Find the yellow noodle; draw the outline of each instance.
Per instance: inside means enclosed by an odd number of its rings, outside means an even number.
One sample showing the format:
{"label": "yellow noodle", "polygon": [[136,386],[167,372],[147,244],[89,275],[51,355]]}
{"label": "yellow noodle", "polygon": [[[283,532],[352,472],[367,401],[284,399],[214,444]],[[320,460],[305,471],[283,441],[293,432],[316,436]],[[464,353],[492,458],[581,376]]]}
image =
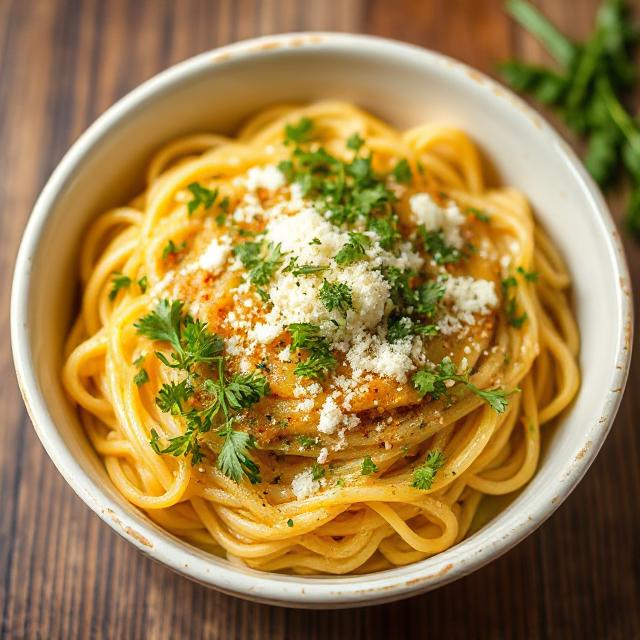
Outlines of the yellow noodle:
{"label": "yellow noodle", "polygon": [[[304,574],[370,572],[418,561],[448,548],[466,536],[484,496],[511,493],[523,487],[535,473],[540,453],[540,426],[557,417],[570,403],[579,389],[577,325],[568,302],[569,274],[550,238],[537,223],[524,196],[512,188],[486,189],[480,153],[464,131],[432,123],[401,132],[354,106],[338,102],[321,102],[305,106],[286,104],[263,110],[244,125],[235,139],[203,132],[175,140],[159,151],[147,165],[147,189],[129,204],[99,215],[85,236],[79,258],[79,277],[83,291],[80,312],[69,334],[62,377],[66,390],[77,406],[83,426],[117,490],[158,524],[191,543],[256,569]],[[262,484],[236,483],[216,469],[216,435],[204,436],[212,451],[193,467],[187,458],[156,454],[149,445],[152,428],[168,439],[185,431],[180,419],[160,411],[154,397],[166,377],[152,353],[154,346],[136,333],[133,324],[155,306],[158,291],[192,276],[170,268],[163,252],[169,241],[186,253],[223,234],[208,215],[188,215],[189,186],[198,181],[234,202],[238,200],[237,177],[253,167],[287,160],[292,149],[282,144],[284,127],[303,118],[314,121],[314,133],[331,154],[344,155],[345,141],[355,132],[365,139],[377,171],[389,172],[400,159],[406,159],[415,178],[408,193],[423,191],[453,199],[463,211],[481,211],[491,217],[487,224],[469,217],[472,233],[479,233],[481,256],[469,275],[499,280],[507,275],[518,275],[518,287],[505,290],[524,319],[518,327],[509,322],[504,298],[485,332],[478,332],[479,350],[467,353],[472,383],[481,389],[503,388],[514,393],[505,412],[497,413],[478,396],[464,389],[448,398],[418,401],[411,387],[386,383],[388,391],[362,409],[360,426],[346,433],[342,445],[335,435],[322,436],[332,464],[319,491],[296,500],[290,484],[318,455],[318,447],[298,448],[277,438],[266,439],[252,455],[266,475]],[[301,414],[294,391],[295,379],[284,374],[273,379],[270,412],[288,417],[289,439],[309,433],[308,416],[318,414],[319,404]],[[215,318],[229,307],[243,274],[230,270],[191,288],[208,291],[208,324],[216,331]],[[415,468],[435,449],[443,453],[444,463],[427,490],[412,486]],[[400,194],[397,209],[401,223],[411,226],[406,194]],[[134,381],[141,356],[150,381],[140,387]],[[121,291],[112,293],[113,272],[121,273],[130,283]],[[375,463],[378,472],[364,476],[360,470],[366,455]],[[518,274],[536,270],[538,280]],[[252,428],[240,418],[237,429]],[[385,385],[384,379],[373,377],[373,383]]]}

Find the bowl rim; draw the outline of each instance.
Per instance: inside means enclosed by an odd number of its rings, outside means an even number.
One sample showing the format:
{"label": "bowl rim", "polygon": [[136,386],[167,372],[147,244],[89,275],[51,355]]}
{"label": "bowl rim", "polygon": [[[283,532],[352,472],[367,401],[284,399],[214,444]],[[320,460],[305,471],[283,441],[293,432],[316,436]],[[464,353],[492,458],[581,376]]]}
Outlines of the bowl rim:
{"label": "bowl rim", "polygon": [[[340,608],[391,601],[437,588],[476,570],[511,549],[544,522],[568,496],[586,472],[606,438],[618,408],[629,371],[633,329],[633,309],[629,273],[620,237],[604,200],[582,163],[554,129],[521,99],[484,74],[445,55],[418,46],[376,36],[328,32],[308,32],[269,35],[233,43],[197,55],[164,70],[132,90],[101,114],[71,146],[51,175],[34,206],[23,235],[15,265],[10,306],[11,343],[17,379],[28,412],[40,441],[63,477],[81,499],[114,530],[148,556],[192,580],[229,594],[260,602],[295,607]],[[176,84],[213,66],[255,58],[274,50],[287,51],[332,48],[345,52],[384,52],[395,58],[409,57],[427,67],[436,67],[475,83],[509,104],[505,108],[522,110],[536,125],[585,189],[602,234],[603,249],[620,284],[617,310],[622,321],[617,328],[616,363],[606,391],[598,402],[594,402],[594,423],[601,408],[600,421],[586,429],[581,444],[586,445],[582,457],[567,462],[566,473],[545,490],[554,500],[540,500],[521,510],[500,539],[487,540],[473,536],[438,555],[412,565],[359,576],[307,577],[243,570],[186,544],[144,519],[143,514],[134,517],[121,508],[86,474],[61,437],[39,391],[27,323],[33,256],[37,254],[47,216],[84,158],[131,112]]]}

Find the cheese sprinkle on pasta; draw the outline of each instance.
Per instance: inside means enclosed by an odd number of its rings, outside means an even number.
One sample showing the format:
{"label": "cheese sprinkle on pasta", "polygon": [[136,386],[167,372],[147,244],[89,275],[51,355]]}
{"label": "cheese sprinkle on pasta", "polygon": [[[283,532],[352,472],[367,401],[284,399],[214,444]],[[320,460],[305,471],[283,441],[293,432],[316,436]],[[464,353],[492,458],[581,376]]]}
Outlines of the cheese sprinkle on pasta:
{"label": "cheese sprinkle on pasta", "polygon": [[101,215],[87,234],[80,259],[84,299],[69,338],[62,380],[116,489],[159,524],[188,542],[262,570],[337,574],[378,570],[420,560],[448,548],[472,531],[482,496],[510,493],[524,486],[535,472],[540,449],[540,426],[559,415],[575,394],[579,385],[577,328],[566,299],[570,279],[555,249],[535,220],[524,197],[511,188],[486,188],[477,150],[462,131],[429,123],[402,133],[350,104],[325,102],[297,108],[277,106],[253,117],[234,138],[208,134],[192,135],[169,145],[150,162],[147,189],[129,204]]}

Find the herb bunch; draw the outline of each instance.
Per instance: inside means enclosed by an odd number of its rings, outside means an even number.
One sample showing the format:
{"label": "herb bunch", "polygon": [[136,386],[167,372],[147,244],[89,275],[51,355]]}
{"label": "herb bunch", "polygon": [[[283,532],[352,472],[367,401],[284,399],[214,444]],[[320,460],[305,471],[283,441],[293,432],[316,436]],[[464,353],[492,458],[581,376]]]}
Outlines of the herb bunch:
{"label": "herb bunch", "polygon": [[632,189],[625,216],[626,226],[636,237],[640,237],[640,122],[625,109],[622,96],[634,86],[636,74],[632,53],[639,39],[639,29],[631,24],[624,0],[605,0],[599,9],[593,34],[584,42],[573,42],[558,31],[554,25],[526,0],[507,0],[506,10],[526,29],[539,39],[560,66],[557,71],[515,60],[505,62],[501,67],[502,76],[516,90],[528,93],[541,102],[555,108],[570,128],[588,141],[584,163],[598,184],[604,188],[609,186],[622,168],[631,181]]}
{"label": "herb bunch", "polygon": [[166,366],[187,374],[180,381],[163,384],[156,397],[156,404],[161,411],[182,418],[185,424],[185,433],[168,439],[166,445],[162,446],[157,431],[152,428],[150,444],[157,454],[190,455],[192,464],[200,462],[204,458],[199,437],[215,428],[223,443],[217,458],[217,465],[221,472],[238,483],[246,476],[252,483],[260,482],[259,466],[249,457],[249,450],[255,447],[255,440],[250,434],[234,429],[234,424],[241,413],[256,403],[270,391],[265,377],[255,372],[229,376],[225,369],[224,345],[221,337],[208,330],[207,325],[183,312],[183,302],[162,300],[155,309],[134,324],[138,333],[155,342],[168,344],[171,348],[169,356],[158,350],[154,354]]}

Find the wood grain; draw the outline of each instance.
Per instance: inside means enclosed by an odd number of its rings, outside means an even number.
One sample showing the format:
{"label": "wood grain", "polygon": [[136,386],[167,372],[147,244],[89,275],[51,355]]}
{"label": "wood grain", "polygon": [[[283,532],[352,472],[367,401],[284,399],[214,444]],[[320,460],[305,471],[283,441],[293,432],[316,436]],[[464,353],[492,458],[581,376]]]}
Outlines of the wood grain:
{"label": "wood grain", "polygon": [[[611,435],[585,480],[552,519],[513,551],[484,569],[436,592],[392,605],[337,612],[301,612],[251,604],[209,591],[173,574],[139,554],[93,515],[64,483],[40,445],[25,413],[12,370],[8,331],[10,280],[19,239],[34,199],[60,157],[81,131],[115,100],[158,71],[203,50],[259,34],[311,29],[365,32],[395,37],[445,52],[492,74],[497,61],[515,54],[542,61],[545,54],[503,15],[500,0],[237,0],[171,2],[163,0],[0,0],[0,322],[5,331],[0,347],[0,404],[4,413],[0,459],[0,576],[1,636],[8,638],[213,638],[217,639],[362,638],[640,638],[640,435],[640,395],[628,392]],[[590,28],[598,0],[546,0],[538,4],[573,36],[584,36]],[[636,290],[640,287],[640,246],[628,244],[627,249]],[[640,370],[635,359],[628,389],[638,389]],[[621,211],[622,196],[610,199],[615,212]]]}

